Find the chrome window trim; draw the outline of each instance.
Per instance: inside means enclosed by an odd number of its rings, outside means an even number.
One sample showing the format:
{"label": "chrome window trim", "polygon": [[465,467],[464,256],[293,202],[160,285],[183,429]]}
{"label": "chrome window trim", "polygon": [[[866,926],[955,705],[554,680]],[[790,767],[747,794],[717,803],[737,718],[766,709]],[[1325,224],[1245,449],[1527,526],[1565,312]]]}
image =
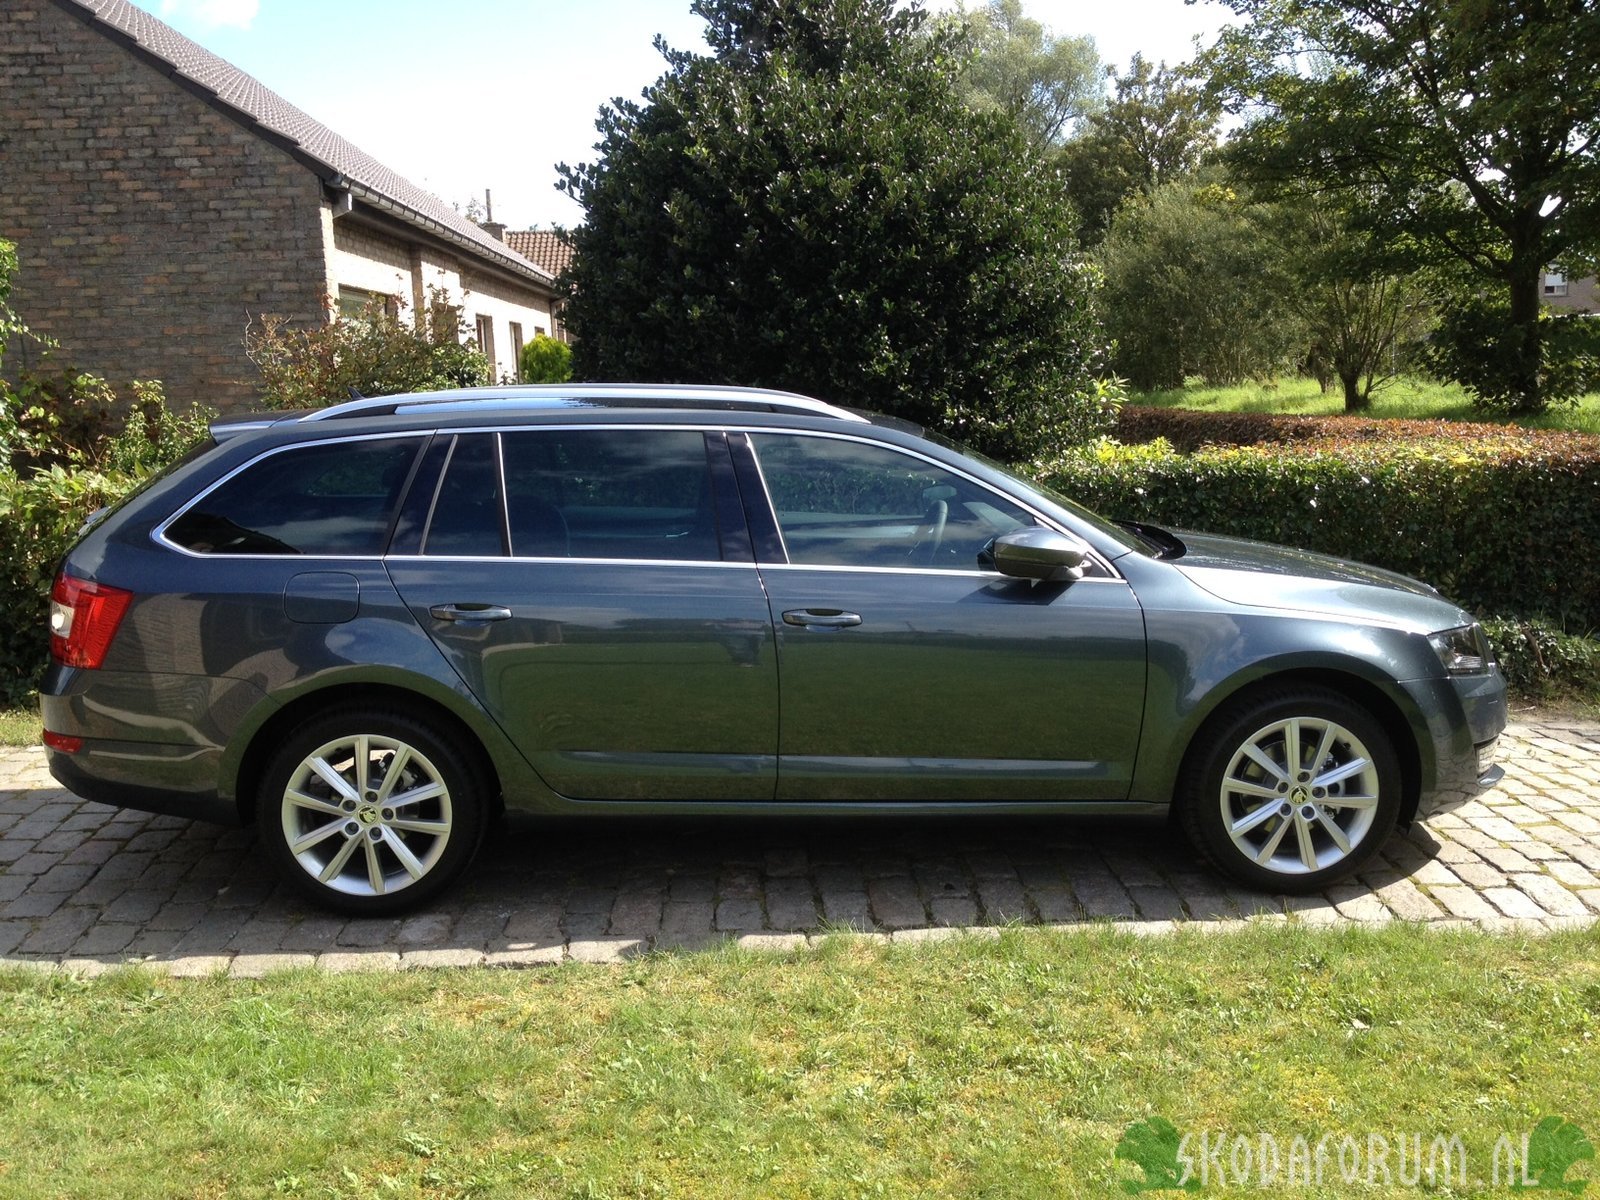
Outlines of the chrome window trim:
{"label": "chrome window trim", "polygon": [[436,509],[444,481],[448,475],[449,468],[459,444],[459,437],[452,434],[444,462],[440,465],[426,512],[426,519],[421,537],[418,541],[420,555],[425,555]]}
{"label": "chrome window trim", "polygon": [[657,559],[548,556],[492,556],[395,554],[384,556],[384,562],[452,562],[513,563],[547,565],[569,564],[595,566],[664,566],[757,569],[756,563],[703,559]]}
{"label": "chrome window trim", "polygon": [[[640,559],[632,558],[480,556],[358,554],[218,554],[194,552],[166,537],[167,528],[217,488],[252,466],[276,454],[312,446],[417,437],[423,439],[444,434],[455,438],[472,433],[496,434],[501,475],[503,512],[505,507],[503,441],[497,436],[504,433],[540,433],[561,430],[627,430],[742,433],[749,437],[761,433],[851,441],[904,454],[962,478],[979,489],[1000,496],[1032,515],[1041,525],[1087,542],[1082,536],[1019,499],[958,468],[910,448],[849,432],[753,426],[735,421],[712,420],[690,424],[654,422],[577,422],[530,426],[476,425],[445,430],[426,428],[325,437],[295,441],[263,451],[218,478],[154,528],[149,536],[158,544],[188,558],[199,560],[229,560],[382,562],[392,558],[397,561],[505,561],[547,563],[734,566],[763,568],[827,570],[873,573],[931,574],[1002,579],[1011,577],[989,571],[790,563],[733,563],[718,559]],[[1086,577],[1077,583],[1126,582],[1125,577],[1090,543],[1090,557],[1107,575]],[[429,506],[429,531],[441,484],[459,442],[453,440],[449,456],[439,474]],[[751,446],[768,509],[776,516],[759,454],[752,439]],[[785,537],[778,523],[780,542]]]}
{"label": "chrome window trim", "polygon": [[[970,579],[977,577],[990,581],[1029,582],[997,571],[981,569],[968,570],[944,568],[900,567],[782,563],[758,564],[761,570],[840,572],[866,574],[906,574],[943,576]],[[1071,582],[1074,587],[1085,584],[1118,584],[1128,586],[1127,580],[1120,576],[1100,577],[1088,576]]]}
{"label": "chrome window trim", "polygon": [[[770,491],[770,487],[766,479],[762,458],[756,447],[755,442],[748,430],[744,430],[750,456],[754,461],[763,492],[763,497],[767,510],[773,516],[773,525],[777,532],[785,563],[772,565],[790,565],[790,556],[786,536]],[[752,546],[756,553],[759,561],[759,548]]]}

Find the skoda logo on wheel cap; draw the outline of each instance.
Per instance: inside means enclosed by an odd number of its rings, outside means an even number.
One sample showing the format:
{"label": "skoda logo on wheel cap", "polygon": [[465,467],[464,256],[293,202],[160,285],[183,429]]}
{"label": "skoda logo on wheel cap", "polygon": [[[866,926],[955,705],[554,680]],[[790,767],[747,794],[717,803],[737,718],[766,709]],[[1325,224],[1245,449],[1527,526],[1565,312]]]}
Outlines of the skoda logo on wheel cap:
{"label": "skoda logo on wheel cap", "polygon": [[360,809],[358,816],[360,821],[364,824],[371,825],[377,822],[378,818],[378,810],[374,807],[367,806]]}

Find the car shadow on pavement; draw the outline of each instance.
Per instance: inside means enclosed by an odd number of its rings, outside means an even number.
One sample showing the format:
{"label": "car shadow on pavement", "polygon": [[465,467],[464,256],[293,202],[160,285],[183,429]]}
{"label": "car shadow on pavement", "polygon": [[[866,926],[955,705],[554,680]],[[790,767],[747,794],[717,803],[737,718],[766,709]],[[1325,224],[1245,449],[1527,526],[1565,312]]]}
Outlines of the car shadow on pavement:
{"label": "car shadow on pavement", "polygon": [[512,813],[497,823],[464,880],[416,912],[393,918],[344,918],[315,909],[271,874],[253,831],[105,808],[54,790],[6,793],[9,825],[0,841],[0,955],[15,960],[68,961],[84,969],[136,960],[170,964],[192,974],[242,965],[263,970],[318,961],[330,966],[529,965],[573,959],[611,961],[654,950],[702,947],[727,939],[780,947],[841,928],[901,938],[937,936],[931,931],[1108,920],[1161,928],[1172,922],[1279,918],[1289,911],[1341,920],[1328,898],[1290,899],[1241,891],[1207,869],[1168,823],[1154,819],[984,818],[548,820]]}
{"label": "car shadow on pavement", "polygon": [[388,919],[338,917],[312,907],[272,875],[251,831],[106,807],[77,798],[53,783],[36,750],[0,751],[0,962],[66,963],[87,972],[139,960],[182,975],[227,970],[244,976],[313,963],[332,969],[618,961],[641,953],[735,942],[782,948],[837,929],[908,941],[965,929],[1110,921],[1140,932],[1251,919],[1314,925],[1380,925],[1397,919],[1443,926],[1544,929],[1592,923],[1600,909],[1600,727],[1548,721],[1507,731],[1505,783],[1478,801],[1392,837],[1360,875],[1314,896],[1286,897],[1245,892],[1207,868],[1165,820],[1117,818],[627,819],[547,820],[514,813],[493,825],[478,859],[460,883],[413,913]]}

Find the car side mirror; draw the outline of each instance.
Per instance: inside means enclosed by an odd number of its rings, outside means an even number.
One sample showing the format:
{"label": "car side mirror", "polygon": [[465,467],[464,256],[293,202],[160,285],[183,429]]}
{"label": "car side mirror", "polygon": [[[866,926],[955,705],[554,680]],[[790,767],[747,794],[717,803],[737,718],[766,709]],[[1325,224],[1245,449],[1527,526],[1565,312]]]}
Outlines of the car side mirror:
{"label": "car side mirror", "polygon": [[1078,539],[1040,526],[1033,526],[1016,530],[997,536],[991,543],[986,557],[992,557],[994,569],[1007,576],[1042,582],[1066,583],[1082,578],[1084,573],[1082,564],[1089,552],[1089,547]]}

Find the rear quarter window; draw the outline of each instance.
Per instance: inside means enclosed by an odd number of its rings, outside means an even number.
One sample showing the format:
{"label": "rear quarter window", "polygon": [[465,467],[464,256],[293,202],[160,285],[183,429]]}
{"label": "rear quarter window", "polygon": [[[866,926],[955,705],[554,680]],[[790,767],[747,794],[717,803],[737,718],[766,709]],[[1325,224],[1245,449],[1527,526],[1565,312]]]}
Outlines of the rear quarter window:
{"label": "rear quarter window", "polygon": [[256,460],[200,497],[168,525],[163,533],[167,540],[194,553],[224,555],[380,555],[398,502],[424,438],[407,437],[324,443],[278,451]]}

